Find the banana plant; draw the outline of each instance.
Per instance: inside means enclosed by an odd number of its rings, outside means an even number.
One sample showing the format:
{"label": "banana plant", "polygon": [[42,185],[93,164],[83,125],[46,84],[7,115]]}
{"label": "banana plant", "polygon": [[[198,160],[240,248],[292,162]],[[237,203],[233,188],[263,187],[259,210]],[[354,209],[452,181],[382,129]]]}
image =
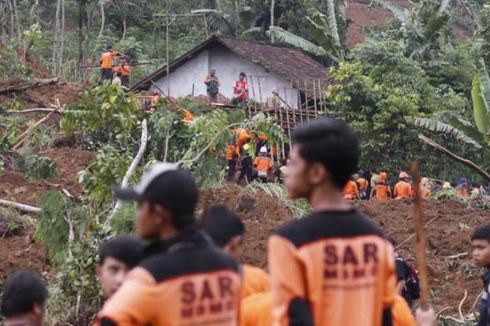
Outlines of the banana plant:
{"label": "banana plant", "polygon": [[482,64],[482,67],[478,73],[474,75],[471,94],[473,103],[473,110],[474,120],[477,128],[479,132],[483,134],[486,139],[490,138],[490,80],[488,72],[485,68],[484,64]]}

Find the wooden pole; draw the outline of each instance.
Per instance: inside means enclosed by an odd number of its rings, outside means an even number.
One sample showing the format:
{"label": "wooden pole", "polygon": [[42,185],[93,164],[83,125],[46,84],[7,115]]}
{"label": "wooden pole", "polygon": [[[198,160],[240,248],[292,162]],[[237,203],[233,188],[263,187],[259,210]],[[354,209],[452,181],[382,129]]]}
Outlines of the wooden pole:
{"label": "wooden pole", "polygon": [[419,165],[416,160],[412,165],[412,170],[411,172],[414,184],[415,200],[414,199],[413,213],[415,225],[415,229],[417,237],[416,245],[417,263],[419,271],[420,285],[421,290],[420,297],[420,305],[423,310],[427,311],[429,308],[429,288],[427,274],[427,269],[425,253],[426,249],[426,233],[424,228],[422,212],[422,198],[420,190],[420,178]]}
{"label": "wooden pole", "polygon": [[257,101],[255,91],[253,77],[251,76],[249,76],[250,82],[252,90],[252,94],[254,99],[254,107],[255,115],[257,112],[257,107],[256,105]]}
{"label": "wooden pole", "polygon": [[258,87],[259,93],[260,103],[261,105],[263,103],[262,98],[262,94],[261,87],[260,78],[262,77],[258,76],[257,75]]}
{"label": "wooden pole", "polygon": [[317,101],[316,81],[315,79],[312,79],[313,87],[314,104],[315,114],[315,118],[319,117],[318,116]]}
{"label": "wooden pole", "polygon": [[170,96],[170,64],[169,45],[169,19],[167,15],[166,17],[166,55],[167,65],[166,69],[167,75],[167,94],[169,98]]}

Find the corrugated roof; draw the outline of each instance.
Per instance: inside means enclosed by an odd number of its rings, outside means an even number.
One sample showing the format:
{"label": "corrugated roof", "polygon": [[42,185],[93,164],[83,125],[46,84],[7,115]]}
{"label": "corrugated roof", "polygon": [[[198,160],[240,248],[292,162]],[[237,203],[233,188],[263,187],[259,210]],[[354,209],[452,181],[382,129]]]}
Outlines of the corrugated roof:
{"label": "corrugated roof", "polygon": [[[286,79],[291,81],[300,88],[304,80],[310,79],[321,79],[323,85],[328,78],[328,73],[327,68],[315,60],[298,49],[287,47],[268,44],[220,36],[220,37],[213,36],[213,37],[202,43],[177,59],[170,64],[170,70],[172,71],[176,68],[192,58],[201,51],[216,44],[220,44],[236,54],[252,62],[262,66],[268,71],[273,72]],[[132,89],[137,90],[149,88],[153,82],[166,75],[167,66],[165,66],[137,83]],[[299,84],[296,80],[300,80]]]}

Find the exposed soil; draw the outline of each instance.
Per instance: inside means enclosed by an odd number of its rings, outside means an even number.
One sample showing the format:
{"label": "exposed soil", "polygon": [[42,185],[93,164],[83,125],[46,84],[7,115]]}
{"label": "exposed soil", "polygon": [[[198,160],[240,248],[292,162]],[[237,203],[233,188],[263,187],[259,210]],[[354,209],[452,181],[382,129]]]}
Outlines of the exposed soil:
{"label": "exposed soil", "polygon": [[[464,291],[468,290],[468,297],[463,305],[463,311],[467,313],[481,290],[480,270],[471,263],[469,238],[472,230],[477,226],[490,221],[490,211],[474,211],[465,204],[456,202],[424,202],[424,221],[428,222],[434,220],[426,227],[428,239],[428,251],[427,256],[432,300],[436,308],[451,307],[443,314],[456,314],[458,306],[464,295]],[[263,194],[250,196],[250,192],[234,186],[222,189],[210,190],[204,192],[201,196],[201,208],[207,207],[218,204],[223,204],[237,211],[245,222],[247,231],[242,258],[243,262],[252,264],[263,268],[267,268],[267,238],[274,229],[292,218],[290,212],[276,199]],[[411,217],[411,201],[395,201],[383,202],[371,201],[369,202],[356,202],[354,205],[377,222],[387,233],[392,236],[400,243],[409,237],[414,231],[413,221]],[[415,260],[415,238],[403,244],[397,251],[410,262]],[[464,254],[457,258],[447,258],[458,254]]]}
{"label": "exposed soil", "polygon": [[0,238],[0,283],[2,283],[8,276],[10,274],[21,269],[27,269],[35,271],[39,273],[44,273],[48,271],[49,267],[45,259],[45,250],[43,246],[33,241],[31,235],[30,237],[27,231],[25,234],[10,237]]}
{"label": "exposed soil", "polygon": [[95,153],[81,150],[65,147],[63,148],[53,148],[39,153],[40,156],[45,156],[55,161],[58,168],[58,176],[52,180],[28,180],[21,172],[9,170],[4,173],[0,178],[0,198],[7,199],[27,204],[35,205],[40,197],[48,191],[58,189],[57,185],[61,186],[75,196],[81,195],[82,189],[77,180],[77,173],[87,167],[92,159],[95,157]]}

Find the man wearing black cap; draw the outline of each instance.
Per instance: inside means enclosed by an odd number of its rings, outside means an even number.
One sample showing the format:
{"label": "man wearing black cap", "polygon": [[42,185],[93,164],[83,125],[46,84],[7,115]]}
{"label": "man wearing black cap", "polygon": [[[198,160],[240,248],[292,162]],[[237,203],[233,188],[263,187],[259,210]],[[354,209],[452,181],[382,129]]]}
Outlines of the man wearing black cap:
{"label": "man wearing black cap", "polygon": [[157,237],[161,240],[157,250],[130,273],[121,287],[104,306],[97,319],[96,325],[196,325],[200,324],[225,326],[238,324],[238,309],[240,300],[241,280],[236,262],[218,249],[197,229],[194,213],[198,196],[197,186],[190,174],[178,168],[177,164],[156,163],[134,188],[124,188],[117,191],[116,196],[122,200],[138,201],[136,226],[138,236],[145,240]]}

